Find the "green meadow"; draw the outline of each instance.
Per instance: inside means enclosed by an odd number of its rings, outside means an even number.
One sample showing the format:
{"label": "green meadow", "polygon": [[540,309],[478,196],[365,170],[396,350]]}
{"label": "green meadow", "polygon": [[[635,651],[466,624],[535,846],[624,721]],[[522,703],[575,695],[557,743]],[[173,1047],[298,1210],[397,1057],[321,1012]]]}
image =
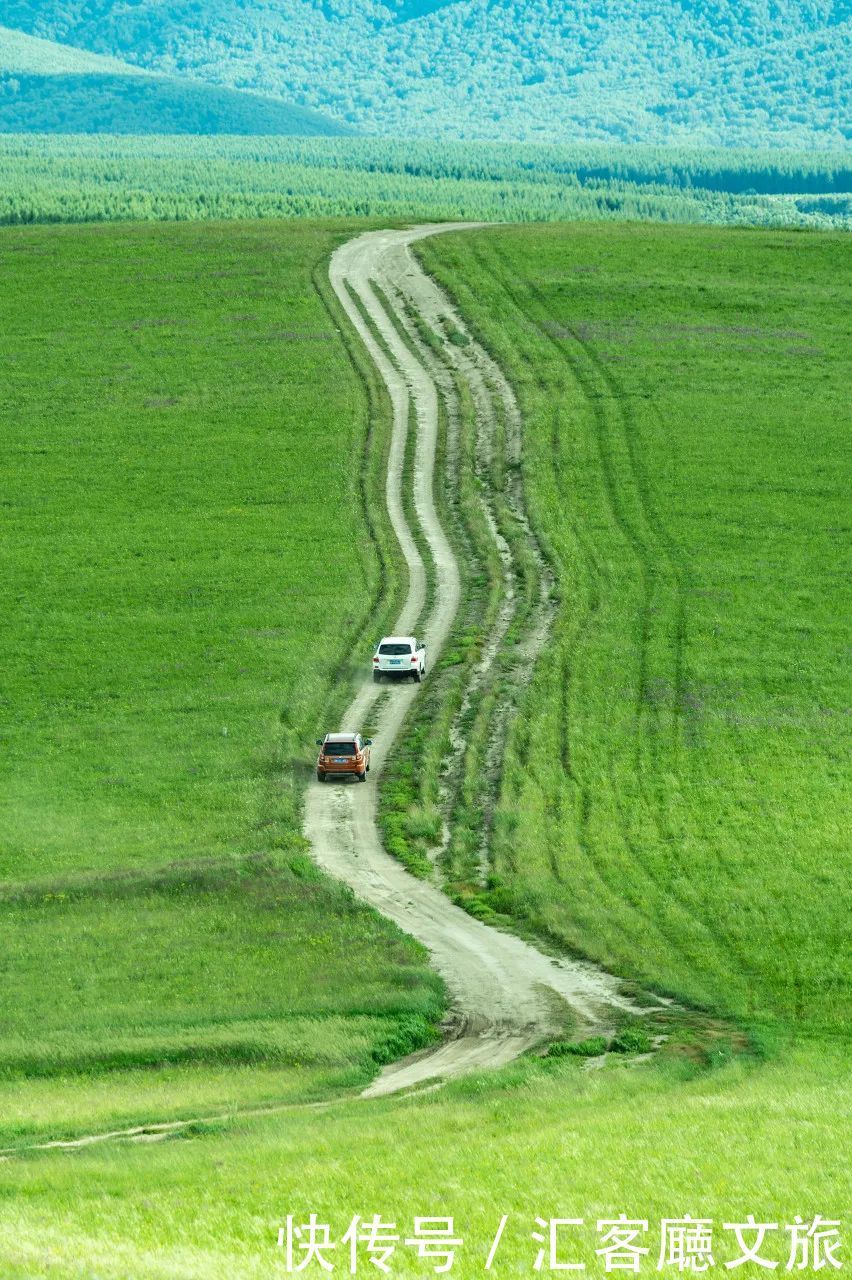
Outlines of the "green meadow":
{"label": "green meadow", "polygon": [[[484,889],[451,861],[444,869],[452,893],[485,901],[492,916],[678,998],[688,1010],[665,1049],[647,1061],[611,1056],[595,1071],[575,1057],[532,1057],[418,1097],[362,1102],[350,1097],[387,1059],[429,1039],[444,998],[421,950],[315,870],[299,834],[299,798],[316,735],[349,695],[362,629],[390,618],[399,593],[380,504],[387,407],[326,304],[326,257],[355,224],[203,224],[5,229],[0,237],[8,376],[3,386],[2,703],[3,866],[0,904],[0,1146],[19,1150],[0,1164],[0,1257],[9,1280],[240,1280],[285,1274],[278,1228],[315,1212],[337,1240],[336,1271],[349,1273],[341,1238],[354,1215],[380,1215],[409,1237],[415,1215],[453,1215],[460,1246],[452,1275],[480,1276],[502,1214],[509,1215],[494,1274],[532,1274],[537,1216],[582,1218],[570,1256],[600,1276],[596,1219],[624,1214],[649,1221],[645,1273],[656,1274],[660,1218],[690,1214],[714,1219],[716,1270],[735,1255],[724,1222],[778,1223],[763,1252],[785,1267],[794,1215],[844,1217],[850,1182],[843,1136],[849,1113],[848,863],[843,843],[844,582],[841,558],[848,295],[847,242],[836,234],[603,224],[493,229],[439,238],[418,250],[511,378],[525,414],[523,473],[529,511],[557,578],[557,623],[537,669],[523,685],[493,803],[492,866]],[[182,1117],[198,1123],[165,1138],[56,1151],[23,1150],[33,1142]],[[432,1275],[401,1243],[395,1274]],[[465,796],[493,784],[465,761]],[[328,542],[342,522],[359,535]],[[486,591],[474,564],[465,581]]]}
{"label": "green meadow", "polygon": [[443,995],[420,950],[314,870],[299,832],[300,787],[312,761],[312,742],[340,710],[366,617],[392,609],[397,589],[379,523],[371,543],[362,510],[383,467],[385,411],[374,387],[354,365],[314,277],[343,227],[218,226],[8,230],[1,243],[6,371],[2,394],[4,490],[0,626],[3,663],[0,893],[0,1143],[257,1102],[321,1095],[365,1083],[387,1055],[428,1039]]}
{"label": "green meadow", "polygon": [[[794,1050],[767,1064],[732,1063],[701,1073],[676,1063],[584,1071],[575,1062],[526,1059],[493,1075],[472,1077],[415,1101],[393,1100],[200,1127],[192,1135],[154,1143],[113,1145],[72,1154],[44,1153],[4,1164],[0,1254],[10,1280],[138,1280],[250,1280],[286,1274],[277,1235],[288,1214],[305,1224],[311,1212],[331,1230],[336,1274],[349,1274],[348,1252],[340,1240],[356,1214],[368,1219],[379,1212],[401,1238],[411,1237],[414,1216],[451,1215],[462,1242],[451,1275],[480,1277],[502,1214],[510,1215],[492,1273],[501,1277],[534,1274],[536,1217],[582,1218],[585,1224],[563,1237],[570,1261],[585,1261],[589,1275],[603,1275],[595,1223],[622,1214],[649,1222],[641,1275],[677,1274],[676,1266],[657,1271],[661,1219],[689,1214],[713,1219],[715,1273],[736,1256],[735,1238],[722,1227],[754,1213],[757,1221],[778,1224],[761,1251],[784,1274],[790,1242],[783,1229],[799,1215],[841,1218],[848,1203],[848,1162],[843,1147],[843,1122],[851,1104],[847,1058],[829,1045],[822,1054]],[[400,1242],[391,1274],[412,1278],[434,1275],[433,1264],[420,1261]],[[375,1270],[361,1249],[358,1274]],[[324,1274],[315,1262],[303,1274]]]}
{"label": "green meadow", "polygon": [[[154,865],[184,858],[250,854],[292,846],[298,797],[292,768],[304,768],[304,740],[312,742],[361,624],[380,594],[380,562],[363,531],[360,488],[367,414],[366,394],[311,277],[341,232],[222,225],[203,231],[196,227],[9,231],[1,239],[5,349],[3,463],[6,486],[2,628],[5,691],[2,879],[18,881]],[[343,525],[362,534],[328,543],[329,508]]]}
{"label": "green meadow", "polygon": [[[848,674],[849,560],[842,536],[848,523],[849,246],[844,236],[586,224],[565,228],[507,229],[436,239],[418,250],[515,384],[525,419],[523,474],[531,517],[558,578],[559,607],[553,634],[520,703],[505,753],[492,835],[493,859],[485,901],[494,909],[634,979],[734,1018],[753,1032],[849,1037],[850,1019],[848,811]],[[467,867],[449,865],[448,877],[464,892]]]}

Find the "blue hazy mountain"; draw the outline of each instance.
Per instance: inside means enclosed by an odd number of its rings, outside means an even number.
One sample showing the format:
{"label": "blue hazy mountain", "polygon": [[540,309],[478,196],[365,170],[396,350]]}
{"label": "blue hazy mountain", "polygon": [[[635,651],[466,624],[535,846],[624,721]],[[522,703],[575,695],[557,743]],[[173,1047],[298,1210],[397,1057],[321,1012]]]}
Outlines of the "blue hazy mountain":
{"label": "blue hazy mountain", "polygon": [[850,120],[849,57],[852,40],[850,0],[495,0],[178,0],[0,0],[0,21],[18,29],[167,75],[271,96],[318,110],[361,131],[383,135],[499,139],[840,147],[848,141]]}

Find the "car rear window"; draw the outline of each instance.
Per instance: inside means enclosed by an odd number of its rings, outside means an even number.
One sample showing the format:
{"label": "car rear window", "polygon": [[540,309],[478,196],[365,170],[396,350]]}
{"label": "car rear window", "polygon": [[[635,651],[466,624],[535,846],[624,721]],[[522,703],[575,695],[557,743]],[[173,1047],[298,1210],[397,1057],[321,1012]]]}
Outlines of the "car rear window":
{"label": "car rear window", "polygon": [[380,655],[387,656],[400,656],[412,653],[411,644],[395,643],[382,644],[379,649]]}
{"label": "car rear window", "polygon": [[333,756],[350,756],[356,753],[355,743],[351,741],[345,742],[326,742],[325,749],[327,754]]}

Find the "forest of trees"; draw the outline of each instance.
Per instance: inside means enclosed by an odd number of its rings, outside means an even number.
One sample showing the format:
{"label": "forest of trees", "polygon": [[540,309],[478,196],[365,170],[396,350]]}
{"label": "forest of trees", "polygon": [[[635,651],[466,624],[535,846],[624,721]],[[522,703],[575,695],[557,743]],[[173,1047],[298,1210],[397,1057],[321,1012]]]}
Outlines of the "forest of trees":
{"label": "forest of trees", "polygon": [[403,219],[564,220],[583,218],[660,220],[799,227],[852,227],[852,173],[842,157],[830,154],[699,152],[666,148],[547,147],[475,143],[403,143],[357,138],[217,138],[0,135],[0,159],[5,179],[0,195],[0,223],[165,219],[368,216]]}
{"label": "forest of trees", "polygon": [[841,148],[848,142],[852,118],[848,56],[852,31],[848,0],[593,0],[442,0],[150,0],[3,0],[4,22],[22,30],[108,55],[169,76],[186,76],[223,86],[269,94],[325,112],[365,134],[495,140]]}
{"label": "forest of trees", "polygon": [[0,75],[0,133],[24,132],[137,134],[244,134],[259,135],[340,136],[352,132],[347,126],[308,108],[298,107],[261,95],[154,75],[86,73],[37,75],[12,72]]}

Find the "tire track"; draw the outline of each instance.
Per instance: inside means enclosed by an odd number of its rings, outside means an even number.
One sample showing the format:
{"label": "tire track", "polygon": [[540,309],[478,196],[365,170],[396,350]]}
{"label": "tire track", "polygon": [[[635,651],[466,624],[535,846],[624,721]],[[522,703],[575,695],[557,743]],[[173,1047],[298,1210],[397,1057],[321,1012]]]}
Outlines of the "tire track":
{"label": "tire track", "polygon": [[[530,303],[524,308],[511,285],[511,274],[505,268],[500,282],[520,317],[534,320],[550,345],[567,364],[590,410],[603,491],[615,524],[625,538],[625,547],[635,559],[643,601],[639,615],[637,692],[634,707],[636,723],[647,725],[650,748],[647,768],[638,731],[632,766],[663,844],[675,842],[658,784],[651,783],[657,767],[659,738],[664,732],[650,677],[651,640],[655,630],[652,618],[661,611],[653,605],[654,593],[669,584],[674,601],[674,624],[672,643],[674,678],[661,682],[675,690],[675,705],[684,711],[683,675],[685,620],[684,592],[689,568],[680,562],[678,548],[654,510],[649,479],[644,470],[635,439],[637,424],[626,393],[593,346],[572,324],[563,324],[563,336],[557,341],[547,323],[552,317],[539,287],[530,286]],[[648,862],[632,834],[628,811],[616,773],[616,761],[609,761],[609,791],[631,867],[643,870],[644,881],[618,880],[622,896],[653,930],[666,936],[682,952],[687,938],[695,948],[699,936],[703,946],[721,955],[721,942],[696,914],[692,900]],[[585,850],[601,881],[605,873],[592,841],[584,841]],[[587,829],[592,796],[586,789],[581,830]],[[619,485],[619,458],[628,483]],[[647,898],[649,887],[660,906],[649,905]],[[669,739],[677,744],[677,735],[670,725]],[[743,953],[734,951],[741,970]],[[486,259],[479,254],[479,266],[486,267]],[[663,568],[656,583],[655,566]],[[668,920],[673,909],[677,919]]]}
{"label": "tire track", "polygon": [[[519,688],[535,665],[552,628],[555,608],[550,595],[555,582],[527,519],[520,481],[521,417],[513,391],[496,364],[466,329],[464,322],[432,280],[415,275],[415,296],[406,293],[409,282],[405,261],[395,263],[394,276],[406,286],[391,295],[396,317],[401,318],[408,344],[436,382],[454,439],[458,436],[463,415],[459,385],[462,381],[469,395],[476,428],[470,461],[477,484],[474,500],[499,565],[499,600],[487,623],[487,637],[449,729],[451,748],[443,763],[444,838],[432,856],[439,862],[450,846],[452,816],[465,785],[465,757],[470,747],[463,728],[475,710],[484,723],[480,797],[482,819],[477,842],[477,866],[466,870],[484,886],[491,868],[491,842],[507,735]],[[511,629],[517,632],[513,646],[514,673],[500,673],[497,667]],[[474,553],[464,517],[459,517],[457,535],[466,535],[466,548],[479,573],[485,572],[484,561]],[[435,339],[451,332],[464,341],[428,343],[411,318],[412,311]],[[523,562],[514,548],[520,538],[529,563]],[[455,456],[453,466],[463,466],[461,457]],[[455,478],[447,475],[448,489]],[[452,874],[463,874],[456,865]]]}

